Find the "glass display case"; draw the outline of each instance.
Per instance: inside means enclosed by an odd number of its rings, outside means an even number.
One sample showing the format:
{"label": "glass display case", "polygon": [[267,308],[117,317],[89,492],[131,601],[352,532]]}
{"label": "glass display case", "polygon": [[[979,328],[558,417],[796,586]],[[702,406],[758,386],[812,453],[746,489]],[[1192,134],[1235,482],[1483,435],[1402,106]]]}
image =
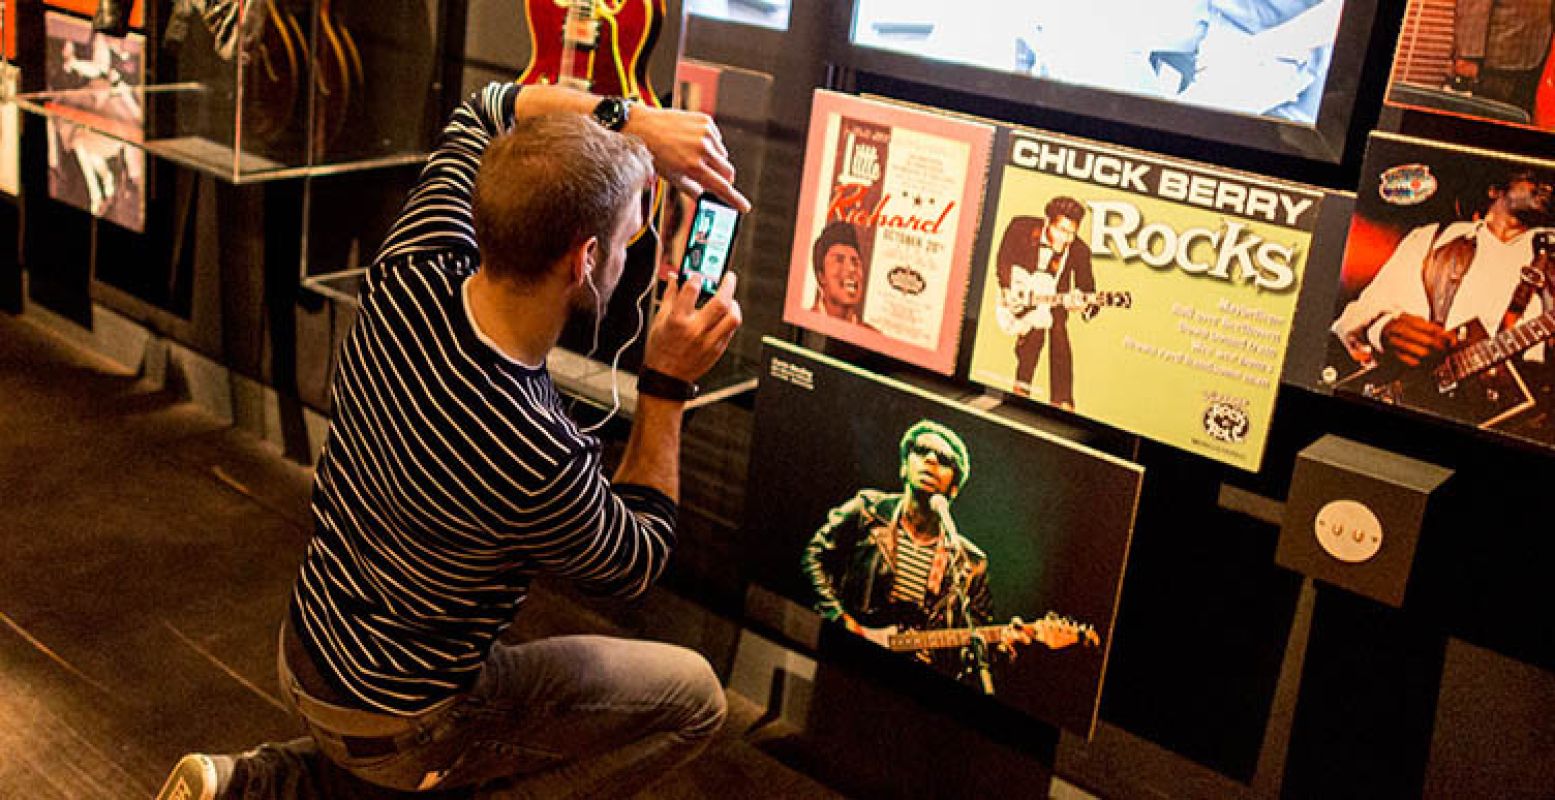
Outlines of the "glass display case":
{"label": "glass display case", "polygon": [[96,136],[237,184],[414,163],[422,159],[443,106],[442,31],[451,4],[445,0],[199,0],[180,0],[164,15],[155,3],[142,15],[138,5],[122,36],[87,18],[54,8],[45,11],[45,75],[17,98],[23,109],[68,122]]}

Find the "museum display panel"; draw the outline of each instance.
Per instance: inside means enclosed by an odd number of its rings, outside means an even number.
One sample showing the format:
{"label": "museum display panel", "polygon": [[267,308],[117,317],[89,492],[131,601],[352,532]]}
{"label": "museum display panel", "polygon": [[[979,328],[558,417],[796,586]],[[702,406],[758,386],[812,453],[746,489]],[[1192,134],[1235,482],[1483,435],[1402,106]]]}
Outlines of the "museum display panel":
{"label": "museum display panel", "polygon": [[[1479,766],[1510,786],[1543,788],[1544,705],[1478,679],[1492,657],[1549,680],[1555,665],[1542,588],[1555,557],[1543,503],[1551,467],[1555,167],[1538,110],[1551,60],[1544,54],[1524,117],[1493,104],[1456,62],[1468,0],[1116,0],[1085,4],[846,0],[417,1],[241,0],[227,19],[174,15],[178,2],[12,1],[23,19],[19,199],[0,202],[0,224],[20,224],[31,299],[85,324],[123,318],[174,354],[144,367],[182,397],[228,402],[225,419],[262,429],[300,462],[326,427],[336,346],[352,323],[358,285],[453,102],[490,80],[571,83],[711,116],[751,203],[729,257],[745,322],[684,416],[674,599],[626,623],[691,640],[766,713],[746,737],[790,748],[849,796],[997,794],[1015,767],[1040,795],[1053,774],[1097,796],[1456,796],[1446,786]],[[567,405],[614,456],[626,441],[655,285],[699,247],[694,195],[661,188],[602,324],[580,316],[545,364]],[[1502,724],[1508,752],[1452,735]],[[719,618],[716,630],[685,623],[685,605]],[[1465,722],[1463,707],[1499,709],[1494,721]],[[189,352],[222,377],[199,385]],[[93,24],[108,5],[125,12],[114,27]]]}
{"label": "museum display panel", "polygon": [[[156,157],[240,183],[412,163],[422,158],[441,110],[442,21],[445,3],[402,0],[368,6],[323,1],[239,0],[204,16],[185,3],[144,11],[138,2],[123,34],[99,33],[96,39],[77,41],[78,56],[52,72],[58,78],[19,96],[24,107],[45,115],[66,109],[132,103],[140,108],[143,122],[136,130],[96,122],[109,116],[76,121],[94,133]],[[90,21],[62,12],[52,13],[79,23],[54,23],[73,27]]]}

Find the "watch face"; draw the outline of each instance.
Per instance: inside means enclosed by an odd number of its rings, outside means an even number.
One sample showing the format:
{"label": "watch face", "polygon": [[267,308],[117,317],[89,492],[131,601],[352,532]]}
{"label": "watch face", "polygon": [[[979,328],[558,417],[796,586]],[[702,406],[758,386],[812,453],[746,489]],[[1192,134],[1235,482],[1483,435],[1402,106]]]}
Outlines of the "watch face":
{"label": "watch face", "polygon": [[620,131],[627,121],[628,114],[626,102],[619,98],[606,98],[597,105],[594,111],[594,116],[599,123],[606,128],[613,131]]}

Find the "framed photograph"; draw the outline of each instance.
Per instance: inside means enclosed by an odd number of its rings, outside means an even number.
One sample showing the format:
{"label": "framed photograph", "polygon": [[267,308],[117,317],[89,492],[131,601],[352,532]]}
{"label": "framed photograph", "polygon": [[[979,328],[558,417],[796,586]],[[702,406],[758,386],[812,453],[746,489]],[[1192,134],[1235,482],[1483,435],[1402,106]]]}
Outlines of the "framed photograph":
{"label": "framed photograph", "polygon": [[915,0],[855,0],[837,4],[851,35],[838,57],[852,68],[932,86],[1264,151],[1333,163],[1343,162],[1371,41],[1378,0],[1100,0],[1072,3],[1015,3],[984,0],[950,3]]}
{"label": "framed photograph", "polygon": [[1555,130],[1555,59],[1550,58],[1555,23],[1549,2],[1496,3],[1489,0],[1409,0],[1399,38],[1387,98],[1391,105],[1516,127]]}
{"label": "framed photograph", "polygon": [[848,631],[1039,719],[1088,736],[1093,729],[1143,473],[1142,467],[776,340],[767,338],[757,402],[744,554],[756,580]]}
{"label": "framed photograph", "polygon": [[1038,131],[1006,129],[999,134],[988,251],[969,377],[980,384],[1035,400],[1250,471],[1259,470],[1323,193],[1315,189]]}
{"label": "framed photograph", "polygon": [[48,125],[49,196],[138,233],[145,229],[146,152],[136,144],[144,138],[144,104],[136,89],[144,82],[144,36],[133,33],[119,39],[94,32],[89,21],[50,11],[46,16],[46,90],[54,94]]}
{"label": "framed photograph", "polygon": [[961,318],[986,176],[992,126],[820,90],[814,96],[783,321],[948,375],[954,370]]}
{"label": "framed photograph", "polygon": [[1555,446],[1555,364],[1549,342],[1555,330],[1555,163],[1375,133],[1369,145],[1342,269],[1342,278],[1322,381],[1336,390],[1548,447]]}

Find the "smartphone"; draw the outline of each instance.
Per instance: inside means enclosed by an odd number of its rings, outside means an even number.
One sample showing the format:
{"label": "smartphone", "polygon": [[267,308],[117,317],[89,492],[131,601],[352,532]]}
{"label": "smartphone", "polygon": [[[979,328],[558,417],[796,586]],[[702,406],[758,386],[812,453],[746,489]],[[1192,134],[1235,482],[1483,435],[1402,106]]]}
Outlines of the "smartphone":
{"label": "smartphone", "polygon": [[698,199],[693,210],[688,238],[679,272],[680,282],[700,281],[699,305],[704,303],[716,293],[725,272],[739,225],[740,213],[711,194],[705,192]]}

